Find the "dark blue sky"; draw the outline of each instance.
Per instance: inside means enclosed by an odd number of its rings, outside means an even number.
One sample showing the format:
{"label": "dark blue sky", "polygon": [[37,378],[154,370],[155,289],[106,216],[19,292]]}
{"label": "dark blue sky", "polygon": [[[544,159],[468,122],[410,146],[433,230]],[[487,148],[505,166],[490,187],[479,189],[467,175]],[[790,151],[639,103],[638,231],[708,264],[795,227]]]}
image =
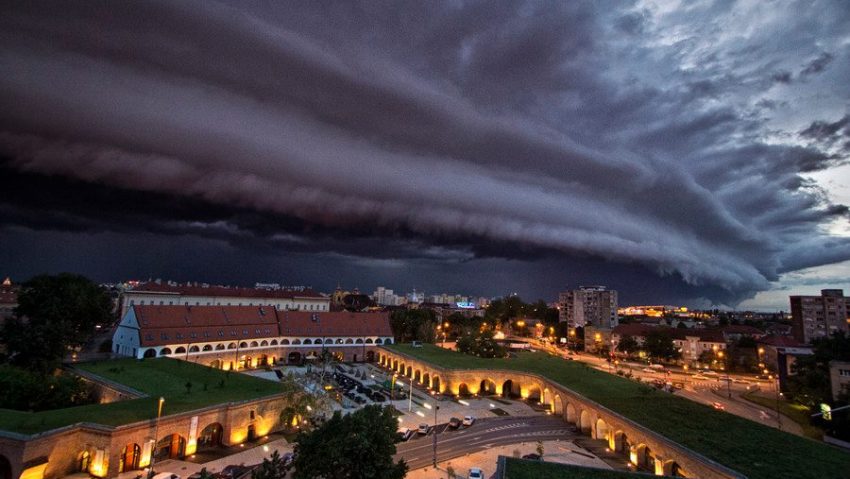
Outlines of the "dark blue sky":
{"label": "dark blue sky", "polygon": [[771,307],[785,307],[786,291],[817,285],[848,286],[850,174],[850,9],[846,2],[704,2],[684,6],[663,2],[272,2],[201,2],[84,3],[24,2],[0,6],[0,162],[0,272],[20,279],[42,271],[74,270],[102,280],[155,277],[248,284],[261,280],[329,288],[337,285],[465,292],[487,296],[513,292],[552,300],[556,291],[586,283],[602,283],[619,289],[624,302],[682,302],[694,306],[717,304]]}

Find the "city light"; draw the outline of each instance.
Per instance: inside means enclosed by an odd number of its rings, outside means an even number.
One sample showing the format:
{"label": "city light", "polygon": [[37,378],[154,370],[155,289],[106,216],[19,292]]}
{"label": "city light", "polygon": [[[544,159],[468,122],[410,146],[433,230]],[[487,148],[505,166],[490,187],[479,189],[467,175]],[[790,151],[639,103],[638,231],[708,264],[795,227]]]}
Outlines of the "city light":
{"label": "city light", "polygon": [[427,403],[423,403],[423,406],[427,409],[432,409],[432,406],[431,405]]}
{"label": "city light", "polygon": [[458,404],[459,403],[463,405],[468,406],[471,405],[467,402],[463,400],[458,400]]}
{"label": "city light", "polygon": [[416,411],[415,414],[421,417],[425,417],[424,413],[423,413],[420,411]]}

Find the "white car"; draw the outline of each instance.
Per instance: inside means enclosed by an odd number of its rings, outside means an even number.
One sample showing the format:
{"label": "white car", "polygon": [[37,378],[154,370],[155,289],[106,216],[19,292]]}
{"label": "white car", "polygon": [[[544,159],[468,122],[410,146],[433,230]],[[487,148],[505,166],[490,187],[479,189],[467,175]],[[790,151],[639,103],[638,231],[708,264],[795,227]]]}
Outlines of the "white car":
{"label": "white car", "polygon": [[465,416],[462,422],[463,426],[468,426],[466,427],[473,425],[476,419],[474,416]]}
{"label": "white car", "polygon": [[642,370],[644,372],[652,373],[657,372],[654,369],[650,368],[647,367]]}
{"label": "white car", "polygon": [[428,433],[429,428],[428,424],[424,423],[423,423],[419,425],[418,430],[417,429],[418,434],[423,434],[423,435]]}
{"label": "white car", "polygon": [[468,475],[468,479],[483,479],[484,477],[482,469],[478,468],[471,468]]}

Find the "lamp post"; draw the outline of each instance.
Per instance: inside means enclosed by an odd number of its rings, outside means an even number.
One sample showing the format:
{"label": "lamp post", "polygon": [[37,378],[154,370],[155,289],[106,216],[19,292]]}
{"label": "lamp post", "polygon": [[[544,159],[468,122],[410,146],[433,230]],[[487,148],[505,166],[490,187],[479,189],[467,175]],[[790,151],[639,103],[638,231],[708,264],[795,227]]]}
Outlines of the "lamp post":
{"label": "lamp post", "polygon": [[394,387],[396,380],[397,376],[398,378],[398,373],[396,372],[394,372],[392,376],[391,383],[391,400],[395,401],[394,400]]}
{"label": "lamp post", "polygon": [[155,425],[154,443],[153,445],[149,467],[148,475],[148,479],[150,479],[153,475],[154,468],[154,464],[156,459],[156,451],[158,443],[158,428],[160,420],[162,408],[165,401],[164,397],[160,397],[158,401],[158,408],[157,417]]}
{"label": "lamp post", "polygon": [[408,411],[412,413],[412,404],[413,384],[413,379],[411,376],[410,380],[409,395],[409,406]]}
{"label": "lamp post", "polygon": [[437,413],[441,406],[436,405],[434,411],[434,426],[433,449],[433,467],[436,468],[437,466]]}
{"label": "lamp post", "polygon": [[731,400],[731,380],[730,373],[726,356],[722,350],[717,352],[717,356],[723,361],[723,367],[726,374],[727,392],[727,397]]}

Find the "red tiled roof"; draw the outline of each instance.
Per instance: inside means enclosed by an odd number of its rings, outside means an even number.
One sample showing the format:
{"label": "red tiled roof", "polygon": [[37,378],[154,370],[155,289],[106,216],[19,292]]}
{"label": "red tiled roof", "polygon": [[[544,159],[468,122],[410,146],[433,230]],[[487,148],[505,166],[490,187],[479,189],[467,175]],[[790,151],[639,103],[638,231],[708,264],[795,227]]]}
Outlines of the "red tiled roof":
{"label": "red tiled roof", "polygon": [[232,287],[224,286],[206,286],[157,284],[152,282],[140,285],[127,292],[145,292],[179,294],[186,296],[238,297],[255,298],[277,298],[281,299],[304,298],[326,298],[322,294],[309,289],[299,290]]}
{"label": "red tiled roof", "polygon": [[759,344],[763,344],[776,347],[802,348],[806,346],[790,336],[775,336],[771,335],[762,338],[757,341]]}
{"label": "red tiled roof", "polygon": [[392,336],[388,313],[316,312],[280,311],[268,306],[204,306],[170,305],[135,305],[133,309],[140,327],[141,346],[157,346],[173,344],[199,342],[227,342],[286,336],[311,337],[338,336]]}
{"label": "red tiled roof", "polygon": [[385,312],[365,313],[355,313],[346,311],[319,313],[313,313],[306,311],[279,311],[278,314],[281,319],[281,336],[392,336],[392,331],[389,322],[389,314]]}

